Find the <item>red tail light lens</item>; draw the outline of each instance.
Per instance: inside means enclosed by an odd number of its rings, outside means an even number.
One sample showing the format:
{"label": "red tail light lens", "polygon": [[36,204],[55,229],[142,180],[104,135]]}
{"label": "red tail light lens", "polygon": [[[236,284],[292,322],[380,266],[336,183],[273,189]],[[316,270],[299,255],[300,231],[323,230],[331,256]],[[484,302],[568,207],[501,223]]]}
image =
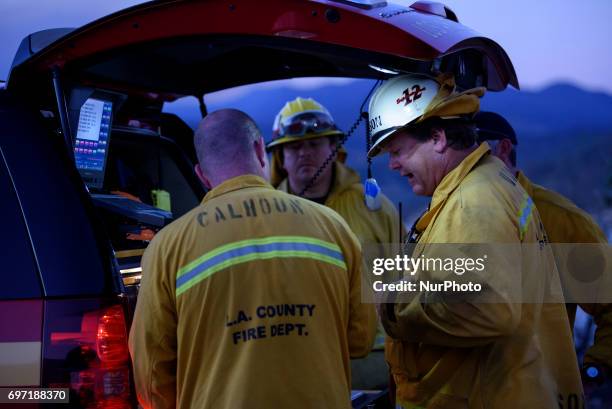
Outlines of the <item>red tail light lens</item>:
{"label": "red tail light lens", "polygon": [[105,310],[98,319],[96,346],[98,357],[106,366],[112,366],[125,363],[129,360],[128,343],[128,338],[126,328],[126,323],[122,307],[117,304]]}
{"label": "red tail light lens", "polygon": [[[122,305],[111,305],[113,306],[84,311],[80,315],[80,331],[63,331],[49,332],[50,348],[46,348],[46,355],[64,355],[65,361],[61,372],[68,376],[64,377],[65,382],[53,382],[53,386],[71,387],[71,396],[77,399],[79,406],[92,409],[125,409],[134,407],[135,401],[131,395],[127,326]],[[74,314],[70,314],[69,320],[76,324]]]}

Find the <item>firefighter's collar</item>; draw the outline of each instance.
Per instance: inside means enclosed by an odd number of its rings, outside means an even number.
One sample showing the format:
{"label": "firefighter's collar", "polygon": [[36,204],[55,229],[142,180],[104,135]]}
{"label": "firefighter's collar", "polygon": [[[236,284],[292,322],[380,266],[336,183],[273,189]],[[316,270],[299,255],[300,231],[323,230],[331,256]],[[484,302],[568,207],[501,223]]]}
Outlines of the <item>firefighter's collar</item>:
{"label": "firefighter's collar", "polygon": [[[334,168],[333,177],[327,198],[325,202],[327,203],[331,197],[333,197],[348,189],[353,187],[353,185],[360,183],[359,175],[340,161],[336,160],[331,164]],[[288,178],[286,176],[278,186],[278,190],[293,194],[297,194],[290,189]]]}
{"label": "firefighter's collar", "polygon": [[265,179],[255,175],[243,175],[226,180],[207,193],[202,201],[203,204],[214,198],[233,191],[246,188],[256,187],[274,189]]}
{"label": "firefighter's collar", "polygon": [[335,165],[335,169],[334,180],[333,179],[329,195],[331,197],[336,195],[348,189],[353,187],[353,185],[360,183],[360,179],[358,174],[353,170],[349,168],[344,164],[340,162],[336,161],[334,165]]}
{"label": "firefighter's collar", "polygon": [[532,182],[528,179],[522,171],[517,171],[517,175],[516,176],[517,180],[519,183],[531,198],[535,197],[534,196],[534,191]]}
{"label": "firefighter's collar", "polygon": [[454,169],[445,176],[435,190],[432,199],[429,210],[422,216],[418,222],[416,227],[418,231],[424,231],[440,208],[442,207],[448,197],[459,185],[463,180],[478,163],[485,156],[490,152],[490,146],[484,141],[479,147],[470,154]]}

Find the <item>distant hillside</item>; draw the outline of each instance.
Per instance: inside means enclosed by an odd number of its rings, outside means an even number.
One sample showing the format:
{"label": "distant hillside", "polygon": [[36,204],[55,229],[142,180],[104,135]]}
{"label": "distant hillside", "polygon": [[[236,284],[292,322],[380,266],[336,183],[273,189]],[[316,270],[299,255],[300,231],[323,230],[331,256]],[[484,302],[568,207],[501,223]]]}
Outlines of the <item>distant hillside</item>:
{"label": "distant hillside", "polygon": [[[607,223],[608,234],[612,234],[612,213],[610,206],[612,193],[612,96],[601,93],[588,92],[567,84],[558,84],[537,92],[508,90],[500,93],[489,93],[482,99],[482,108],[502,113],[514,126],[519,136],[519,164],[533,181],[556,190],[569,197],[579,205],[594,214],[600,223]],[[268,141],[270,135],[273,119],[285,102],[298,96],[315,98],[329,108],[341,128],[347,130],[359,116],[359,107],[373,84],[367,80],[356,80],[348,84],[296,90],[285,86],[279,88],[272,85],[244,88],[216,94],[207,97],[209,111],[226,107],[241,109],[248,113],[257,121]],[[374,159],[374,174],[386,194],[396,203],[403,202],[405,220],[408,225],[426,206],[430,199],[413,196],[406,181],[388,170],[386,157]],[[355,168],[365,177],[366,169],[364,126],[363,122],[346,145],[349,156],[348,163]],[[185,118],[191,126],[195,126],[199,120],[195,105],[189,109],[179,103],[172,110]]]}
{"label": "distant hillside", "polygon": [[519,137],[518,155],[519,165],[533,181],[562,193],[580,206],[593,214],[601,224],[605,224],[608,235],[612,234],[612,211],[609,204],[612,198],[612,96],[603,93],[589,92],[568,84],[557,84],[537,92],[508,90],[501,93],[490,93],[483,99],[482,108],[502,113],[513,125]]}
{"label": "distant hillside", "polygon": [[513,125],[518,134],[525,138],[544,136],[560,133],[567,135],[569,130],[584,130],[592,133],[612,131],[612,96],[602,93],[596,93],[585,91],[569,84],[557,84],[537,92],[509,90],[499,93],[488,93],[483,100],[482,109],[495,111],[504,115]]}

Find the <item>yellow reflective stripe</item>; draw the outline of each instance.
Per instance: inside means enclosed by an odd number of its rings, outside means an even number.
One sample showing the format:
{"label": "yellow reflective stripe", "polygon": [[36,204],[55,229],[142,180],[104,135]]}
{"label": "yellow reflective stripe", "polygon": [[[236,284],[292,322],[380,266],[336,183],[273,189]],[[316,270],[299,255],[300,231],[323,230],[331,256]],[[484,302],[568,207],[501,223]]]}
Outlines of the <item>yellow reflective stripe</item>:
{"label": "yellow reflective stripe", "polygon": [[328,248],[337,252],[341,252],[340,248],[335,244],[310,237],[298,236],[273,236],[259,239],[249,239],[231,243],[221,246],[210,252],[209,252],[194,260],[185,266],[180,268],[177,274],[177,278],[181,276],[207,260],[227,251],[251,245],[255,245],[277,243],[293,243],[297,242],[302,243],[313,244]]}
{"label": "yellow reflective stripe", "polygon": [[241,263],[256,260],[265,260],[275,258],[308,258],[328,263],[346,270],[346,266],[344,262],[341,262],[333,258],[324,256],[319,254],[305,251],[273,251],[275,252],[263,253],[255,253],[234,258],[225,261],[203,271],[187,282],[176,289],[176,295],[177,297],[198,283],[213,275],[215,273],[219,271]]}
{"label": "yellow reflective stripe", "polygon": [[245,240],[222,246],[200,257],[181,269],[176,279],[176,297],[220,270],[242,263],[255,260],[265,260],[273,258],[307,258],[330,264],[343,269],[347,269],[343,255],[338,246],[332,243],[307,237],[295,236],[279,236],[260,239]]}
{"label": "yellow reflective stripe", "polygon": [[525,193],[522,205],[518,215],[519,221],[519,225],[520,239],[522,242],[524,238],[527,231],[532,218],[534,205],[533,201],[531,197]]}

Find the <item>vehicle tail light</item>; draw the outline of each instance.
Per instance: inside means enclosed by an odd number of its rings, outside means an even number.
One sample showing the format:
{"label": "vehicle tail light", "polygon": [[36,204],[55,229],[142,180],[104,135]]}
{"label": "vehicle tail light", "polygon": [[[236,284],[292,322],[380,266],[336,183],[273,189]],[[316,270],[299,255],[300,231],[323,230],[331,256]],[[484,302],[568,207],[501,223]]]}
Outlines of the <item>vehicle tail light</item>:
{"label": "vehicle tail light", "polygon": [[[79,407],[91,409],[125,409],[134,407],[135,401],[130,384],[130,369],[127,328],[123,308],[119,304],[80,312],[80,331],[63,331],[60,327],[66,327],[66,321],[72,321],[74,326],[76,320],[73,314],[60,324],[57,331],[48,331],[50,346],[46,350],[45,361],[56,368],[55,373],[43,372],[49,374],[48,378],[55,378],[56,382],[49,382],[49,386],[60,387],[70,387],[71,401],[76,400]],[[64,355],[64,363],[54,361],[55,355],[59,358]],[[59,373],[63,374],[59,380]]]}

